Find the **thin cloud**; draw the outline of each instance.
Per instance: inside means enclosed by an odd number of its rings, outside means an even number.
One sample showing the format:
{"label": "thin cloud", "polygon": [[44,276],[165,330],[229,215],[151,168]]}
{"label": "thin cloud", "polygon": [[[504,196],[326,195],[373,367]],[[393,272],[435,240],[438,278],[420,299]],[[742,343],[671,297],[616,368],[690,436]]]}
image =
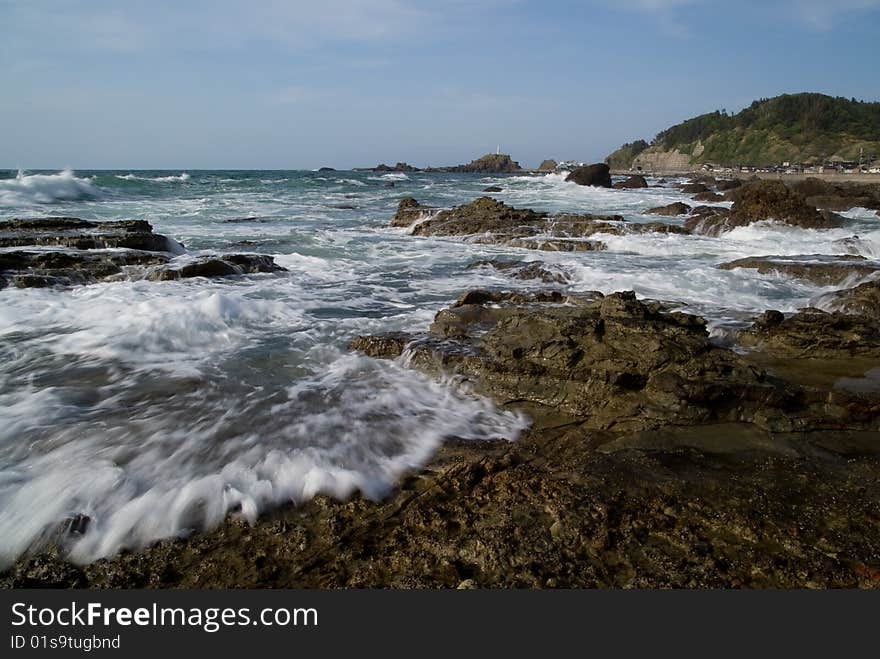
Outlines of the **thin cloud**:
{"label": "thin cloud", "polygon": [[880,10],[880,0],[837,0],[830,2],[819,0],[797,0],[794,4],[801,21],[812,28],[824,31],[833,29],[836,23],[847,16],[858,13]]}

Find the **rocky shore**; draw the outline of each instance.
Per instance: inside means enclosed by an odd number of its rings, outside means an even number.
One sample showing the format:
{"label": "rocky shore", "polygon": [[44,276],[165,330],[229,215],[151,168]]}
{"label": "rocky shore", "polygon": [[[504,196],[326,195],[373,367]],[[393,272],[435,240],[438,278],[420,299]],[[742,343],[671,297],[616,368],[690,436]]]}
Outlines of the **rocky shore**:
{"label": "rocky shore", "polygon": [[[59,527],[56,548],[20,560],[0,580],[4,587],[419,587],[468,588],[491,587],[863,587],[880,587],[880,377],[880,290],[876,262],[849,253],[842,243],[838,255],[756,256],[716,264],[720,269],[751,269],[835,287],[817,305],[788,315],[769,308],[742,329],[711,338],[703,317],[677,311],[675,301],[637,299],[633,291],[568,293],[566,272],[540,260],[524,264],[495,259],[474,261],[469,267],[542,283],[543,287],[528,293],[485,289],[466,290],[421,334],[383,333],[355,337],[349,348],[378,359],[390,359],[493,399],[499,406],[529,415],[533,425],[519,441],[469,442],[451,437],[429,465],[410,476],[384,501],[316,499],[269,513],[253,526],[233,516],[218,529],[79,567],[63,560],[65,538],[78,531],[75,523]],[[722,194],[732,207],[677,204],[652,210],[659,216],[682,217],[683,223],[632,223],[617,215],[555,214],[515,207],[487,197],[449,209],[425,207],[411,197],[402,200],[390,225],[411,234],[543,250],[602,250],[600,235],[670,232],[719,236],[736,227],[769,220],[819,231],[840,225],[838,213],[852,207],[880,208],[878,192],[764,181],[724,181],[692,180],[693,194]],[[111,277],[130,267],[183,276],[184,267],[171,267],[175,246],[143,224],[72,225],[66,218],[54,226],[0,224],[0,239],[64,247],[53,254],[75,254],[73,266],[41,262],[44,252],[32,249],[0,262],[0,276],[7,285],[25,286],[30,276],[49,285]],[[268,271],[279,266],[242,255],[220,255],[216,258],[237,271]],[[607,166],[572,175],[572,184],[606,185]],[[100,270],[92,256],[122,247],[131,263],[106,258]],[[642,187],[635,178],[622,187]]]}

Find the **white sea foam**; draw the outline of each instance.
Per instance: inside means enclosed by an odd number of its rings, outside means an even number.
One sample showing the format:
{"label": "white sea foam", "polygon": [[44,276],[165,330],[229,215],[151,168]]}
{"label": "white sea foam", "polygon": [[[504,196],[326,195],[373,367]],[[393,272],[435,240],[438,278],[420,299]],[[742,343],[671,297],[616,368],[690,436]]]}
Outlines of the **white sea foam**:
{"label": "white sea foam", "polygon": [[[27,457],[0,470],[0,565],[6,565],[26,549],[46,539],[63,520],[82,513],[91,519],[86,534],[70,542],[71,557],[80,562],[111,555],[124,548],[136,549],[158,539],[186,535],[195,530],[214,527],[232,510],[253,521],[261,510],[285,502],[302,502],[320,493],[344,499],[357,490],[371,498],[383,497],[404,472],[422,466],[445,437],[472,439],[503,437],[513,440],[526,423],[525,418],[495,409],[487,400],[456,391],[389,362],[379,362],[354,355],[340,355],[322,370],[268,399],[257,389],[232,396],[217,395],[210,386],[170,399],[106,397],[95,406],[106,408],[101,420],[83,418],[38,439]],[[45,397],[33,397],[31,414],[52,405]]]}
{"label": "white sea foam", "polygon": [[183,172],[178,175],[171,175],[155,177],[145,177],[137,176],[131,173],[123,175],[115,175],[116,178],[123,180],[133,180],[159,182],[185,182],[191,179],[190,174]]}
{"label": "white sea foam", "polygon": [[88,179],[76,177],[72,170],[67,169],[55,174],[25,174],[21,169],[15,179],[0,180],[0,206],[6,207],[29,206],[36,204],[48,204],[60,201],[74,201],[99,198],[99,190]]}

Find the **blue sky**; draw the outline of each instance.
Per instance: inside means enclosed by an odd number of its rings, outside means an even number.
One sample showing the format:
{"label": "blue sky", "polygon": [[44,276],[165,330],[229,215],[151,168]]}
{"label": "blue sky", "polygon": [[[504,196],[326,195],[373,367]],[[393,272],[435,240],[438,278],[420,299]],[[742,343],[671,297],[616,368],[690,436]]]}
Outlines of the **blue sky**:
{"label": "blue sky", "polygon": [[544,158],[598,160],[624,141],[647,137],[692,115],[723,108],[736,112],[756,98],[787,92],[812,91],[880,101],[880,0],[775,0],[734,2],[719,0],[542,1],[486,0],[432,2],[397,0],[216,0],[212,1],[0,0],[0,166],[35,168],[311,168],[326,165],[342,168],[403,160],[420,166],[462,163],[500,146],[527,167]]}

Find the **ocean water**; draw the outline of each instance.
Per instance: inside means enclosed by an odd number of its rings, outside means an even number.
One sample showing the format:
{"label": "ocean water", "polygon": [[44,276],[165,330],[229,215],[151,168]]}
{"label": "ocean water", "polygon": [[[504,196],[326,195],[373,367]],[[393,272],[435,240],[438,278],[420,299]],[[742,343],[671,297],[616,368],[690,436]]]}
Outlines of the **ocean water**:
{"label": "ocean water", "polygon": [[168,282],[120,281],[66,289],[7,289],[0,291],[0,567],[57,536],[63,522],[81,514],[91,518],[85,533],[65,539],[71,559],[84,562],[215,526],[230,512],[254,520],[266,508],[323,494],[345,499],[357,491],[372,499],[386,496],[402,474],[425,463],[446,438],[515,440],[529,420],[447,383],[428,379],[393,361],[372,360],[344,350],[358,333],[425,330],[435,314],[470,286],[530,289],[545,284],[513,280],[489,269],[466,269],[478,259],[541,260],[571,275],[570,292],[635,290],[638,296],[673,301],[681,309],[703,314],[716,334],[741,325],[768,307],[790,312],[816,301],[829,289],[779,276],[716,269],[717,263],[750,255],[836,254],[845,250],[834,240],[859,236],[850,249],[871,259],[880,257],[880,224],[874,212],[854,208],[843,228],[818,232],[761,223],[714,238],[676,235],[596,236],[608,244],[607,252],[548,253],[471,243],[465,240],[416,237],[387,226],[401,197],[409,195],[428,205],[449,206],[474,200],[488,184],[505,188],[494,196],[513,205],[551,211],[618,213],[633,222],[658,221],[644,210],[688,198],[668,184],[639,190],[603,190],[565,183],[562,176],[485,176],[462,174],[278,171],[68,171],[0,174],[0,219],[60,215],[99,220],[140,219],[185,244],[188,253],[247,252],[270,254],[289,272],[221,279]]}

